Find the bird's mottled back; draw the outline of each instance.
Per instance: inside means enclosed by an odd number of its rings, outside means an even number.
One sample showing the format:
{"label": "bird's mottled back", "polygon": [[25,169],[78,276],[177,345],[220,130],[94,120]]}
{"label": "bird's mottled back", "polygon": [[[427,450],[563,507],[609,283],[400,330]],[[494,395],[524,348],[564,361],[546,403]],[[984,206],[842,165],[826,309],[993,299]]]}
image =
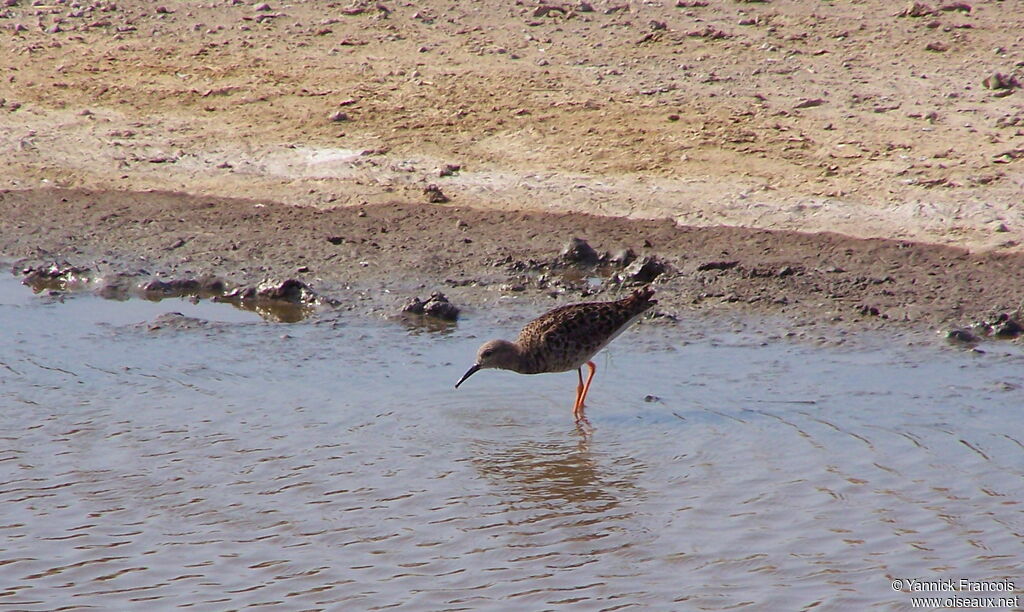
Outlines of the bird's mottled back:
{"label": "bird's mottled back", "polygon": [[520,333],[516,342],[524,350],[520,373],[533,373],[566,371],[578,368],[619,334],[634,320],[657,302],[651,298],[654,292],[649,287],[636,290],[625,299],[609,302],[597,302],[574,304],[554,309],[528,324]]}

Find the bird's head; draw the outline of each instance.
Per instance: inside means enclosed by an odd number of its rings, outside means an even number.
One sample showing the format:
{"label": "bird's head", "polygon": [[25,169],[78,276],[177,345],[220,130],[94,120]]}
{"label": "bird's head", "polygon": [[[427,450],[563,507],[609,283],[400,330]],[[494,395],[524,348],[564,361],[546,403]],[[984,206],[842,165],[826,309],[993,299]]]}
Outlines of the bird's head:
{"label": "bird's head", "polygon": [[520,360],[520,351],[518,346],[511,342],[504,340],[492,340],[483,344],[477,351],[476,361],[456,384],[456,388],[478,370],[492,368],[501,369],[516,370]]}

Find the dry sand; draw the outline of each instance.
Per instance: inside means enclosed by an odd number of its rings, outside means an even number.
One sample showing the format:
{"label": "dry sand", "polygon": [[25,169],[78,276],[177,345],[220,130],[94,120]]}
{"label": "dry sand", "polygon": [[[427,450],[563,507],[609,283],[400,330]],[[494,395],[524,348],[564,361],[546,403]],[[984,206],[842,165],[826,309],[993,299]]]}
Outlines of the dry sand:
{"label": "dry sand", "polygon": [[[729,1],[545,3],[473,2],[61,2],[49,4],[7,0],[0,9],[0,146],[6,161],[0,171],[0,256],[32,263],[55,259],[93,267],[176,275],[213,272],[240,284],[261,276],[301,278],[339,295],[350,285],[383,311],[411,295],[443,289],[467,304],[484,304],[501,295],[582,297],[595,289],[550,265],[571,236],[586,238],[597,250],[624,248],[659,257],[670,267],[658,280],[663,312],[749,308],[815,322],[943,328],[1016,310],[1024,300],[1019,274],[1024,233],[1024,106],[1017,82],[1024,79],[1024,13],[1003,1],[897,5],[887,2]],[[619,286],[607,281],[597,293],[615,295]]]}

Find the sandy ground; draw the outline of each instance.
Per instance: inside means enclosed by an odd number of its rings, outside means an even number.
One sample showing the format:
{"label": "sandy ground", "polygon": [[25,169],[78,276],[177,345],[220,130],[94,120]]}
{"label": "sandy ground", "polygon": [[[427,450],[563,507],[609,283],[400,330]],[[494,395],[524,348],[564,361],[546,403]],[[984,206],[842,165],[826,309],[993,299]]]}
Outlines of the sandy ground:
{"label": "sandy ground", "polygon": [[240,283],[257,276],[297,276],[339,287],[350,281],[366,291],[446,288],[470,303],[485,303],[495,290],[542,296],[553,290],[545,275],[566,240],[579,235],[601,251],[626,247],[662,258],[672,270],[660,278],[665,309],[749,307],[815,321],[903,322],[942,327],[1019,308],[1024,299],[1018,274],[1024,229],[1024,111],[1018,81],[1024,80],[1024,13],[1005,1],[895,5],[889,2],[725,1],[545,3],[473,2],[58,2],[0,1],[0,135],[4,257],[131,269],[141,261],[156,273],[215,272]]}

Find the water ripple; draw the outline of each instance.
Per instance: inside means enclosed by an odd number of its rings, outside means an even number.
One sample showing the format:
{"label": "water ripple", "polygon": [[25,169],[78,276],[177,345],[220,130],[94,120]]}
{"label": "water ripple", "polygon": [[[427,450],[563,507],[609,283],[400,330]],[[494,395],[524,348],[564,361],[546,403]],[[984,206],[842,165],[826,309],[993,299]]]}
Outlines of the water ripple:
{"label": "water ripple", "polygon": [[[581,435],[571,426],[568,406],[575,375],[531,377],[489,372],[456,393],[449,388],[478,339],[463,324],[441,336],[367,323],[293,325],[285,342],[273,325],[240,325],[229,333],[152,334],[53,317],[54,309],[86,308],[87,299],[46,306],[0,306],[0,315],[20,322],[0,348],[0,505],[0,606],[18,610],[284,607],[288,609],[736,609],[903,609],[909,598],[888,588],[892,577],[929,578],[953,571],[984,581],[1023,575],[1024,491],[1022,416],[1006,407],[1024,405],[1017,355],[989,355],[983,360],[944,349],[835,349],[753,342],[740,338],[649,351],[640,333],[619,338],[590,395],[594,435]],[[118,344],[118,351],[97,350],[97,339]],[[956,392],[934,382],[956,380]]]}

